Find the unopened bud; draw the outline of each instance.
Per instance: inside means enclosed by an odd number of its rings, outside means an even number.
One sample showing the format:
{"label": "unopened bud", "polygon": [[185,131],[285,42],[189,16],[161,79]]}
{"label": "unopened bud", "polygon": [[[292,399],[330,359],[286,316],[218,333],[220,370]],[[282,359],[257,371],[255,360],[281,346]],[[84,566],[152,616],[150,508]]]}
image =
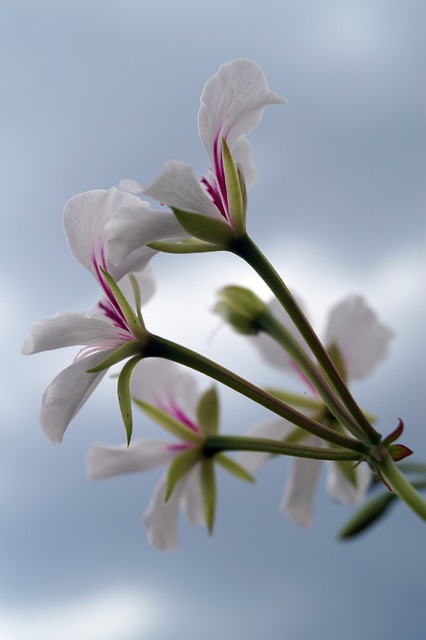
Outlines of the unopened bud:
{"label": "unopened bud", "polygon": [[258,298],[258,296],[248,289],[236,286],[228,286],[218,292],[219,299],[214,308],[215,312],[222,317],[223,320],[231,325],[233,329],[239,333],[250,335],[254,335],[259,332],[258,321],[261,316],[267,311],[267,307],[263,301]]}

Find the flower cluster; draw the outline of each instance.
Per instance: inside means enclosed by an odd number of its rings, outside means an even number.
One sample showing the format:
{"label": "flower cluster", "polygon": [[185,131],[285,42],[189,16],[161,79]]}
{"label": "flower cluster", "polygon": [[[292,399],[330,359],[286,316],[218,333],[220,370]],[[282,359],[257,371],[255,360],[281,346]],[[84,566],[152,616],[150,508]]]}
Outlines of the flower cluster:
{"label": "flower cluster", "polygon": [[[238,60],[223,65],[203,88],[197,126],[211,166],[200,180],[188,163],[170,161],[146,189],[133,180],[123,180],[117,189],[91,191],[77,195],[66,204],[63,216],[65,233],[71,253],[94,277],[101,290],[101,298],[88,314],[65,311],[37,322],[23,348],[24,355],[69,346],[80,346],[73,362],[53,380],[44,393],[40,417],[43,430],[52,443],[60,442],[69,424],[111,366],[124,362],[118,377],[118,398],[127,436],[127,445],[94,444],[87,457],[89,476],[94,479],[168,466],[168,471],[159,480],[143,520],[151,543],[160,550],[177,547],[177,515],[181,508],[191,523],[213,528],[216,500],[215,465],[242,479],[252,481],[251,473],[270,457],[279,454],[294,456],[282,509],[297,525],[310,524],[312,500],[321,461],[327,461],[329,493],[347,505],[362,500],[371,477],[366,462],[387,483],[408,497],[408,492],[394,469],[392,462],[411,453],[403,445],[393,444],[402,432],[402,425],[384,440],[346,388],[350,380],[367,376],[385,356],[392,335],[360,297],[351,296],[332,309],[323,345],[318,339],[296,299],[246,233],[247,189],[254,181],[254,167],[247,135],[258,125],[266,106],[286,102],[270,90],[263,70],[254,61]],[[140,308],[155,292],[149,262],[157,252],[189,253],[228,250],[245,261],[261,276],[275,296],[269,307],[251,292],[234,286],[223,290],[215,311],[254,344],[266,362],[298,376],[311,396],[290,394],[278,389],[260,389],[243,378],[187,348],[151,333],[146,327]],[[245,437],[219,434],[219,404],[215,387],[199,393],[198,380],[186,372],[182,365],[203,374],[262,405],[276,416],[274,420],[252,427]],[[171,440],[140,438],[132,441],[132,402],[175,439]],[[150,197],[169,208],[154,210],[140,196]],[[424,508],[411,494],[408,498],[420,514]],[[227,451],[240,451],[238,459],[228,456]]]}

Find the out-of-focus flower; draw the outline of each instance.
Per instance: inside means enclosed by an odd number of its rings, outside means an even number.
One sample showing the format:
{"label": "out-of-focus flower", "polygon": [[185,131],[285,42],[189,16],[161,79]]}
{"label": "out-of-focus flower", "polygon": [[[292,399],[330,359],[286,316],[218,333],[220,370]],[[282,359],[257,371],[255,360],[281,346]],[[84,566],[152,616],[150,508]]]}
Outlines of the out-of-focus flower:
{"label": "out-of-focus flower", "polygon": [[[140,207],[144,205],[135,197],[112,188],[108,191],[93,191],[77,195],[68,202],[64,211],[64,222],[65,232],[71,252],[94,276],[104,292],[104,296],[93,310],[88,313],[63,311],[52,317],[41,318],[32,328],[31,337],[23,344],[22,353],[29,354],[71,346],[82,346],[73,363],[59,374],[47,388],[43,396],[40,418],[43,430],[52,443],[60,442],[69,423],[98,384],[107,370],[87,372],[99,365],[123,345],[128,345],[122,358],[136,354],[143,329],[135,313],[131,322],[122,302],[118,300],[108,281],[109,276],[119,281],[123,296],[133,293],[133,287],[126,274],[131,270],[141,269],[151,257],[150,250],[137,252],[127,256],[121,262],[113,263],[109,251],[107,225],[116,213],[129,207]],[[140,303],[146,302],[155,290],[150,270],[145,270],[137,274],[136,285],[140,292]]]}
{"label": "out-of-focus flower", "polygon": [[[100,479],[120,474],[146,471],[169,464],[169,469],[157,483],[152,498],[143,518],[149,542],[159,550],[171,550],[178,546],[177,526],[179,510],[182,510],[191,524],[213,526],[215,502],[215,484],[212,458],[204,458],[202,448],[206,435],[216,433],[218,426],[218,411],[216,395],[212,388],[203,394],[199,392],[195,378],[176,365],[165,360],[149,359],[142,361],[135,370],[131,384],[132,393],[137,404],[153,419],[175,436],[175,440],[155,439],[141,439],[133,441],[129,447],[94,444],[88,453],[87,460],[89,478]],[[238,465],[222,453],[213,458],[228,470],[246,479],[250,479]]]}
{"label": "out-of-focus flower", "polygon": [[[372,372],[387,354],[389,343],[393,335],[392,331],[380,322],[375,314],[360,296],[351,296],[335,306],[329,314],[324,343],[341,374],[347,381],[363,378]],[[280,508],[296,523],[301,526],[309,526],[312,520],[312,505],[321,462],[317,460],[298,458],[290,462],[290,475],[285,493]],[[363,463],[355,467],[351,463],[327,461],[327,488],[331,497],[346,505],[357,503],[362,499],[369,484],[370,474],[367,466]],[[299,377],[308,387],[316,400],[315,391],[292,359],[265,332],[254,336],[250,336],[251,343],[256,346],[265,360],[274,366]],[[307,445],[319,447],[327,445],[321,439],[307,434],[303,437],[303,432],[284,420],[276,420],[254,426],[248,435],[258,437],[303,441]],[[308,351],[289,317],[275,299],[268,307],[280,321]],[[319,421],[326,421],[329,427],[336,423],[318,398],[318,403],[313,403],[311,408],[303,408],[303,401],[299,407],[307,414]],[[239,461],[252,473],[268,459],[269,454],[245,452],[240,454]]]}

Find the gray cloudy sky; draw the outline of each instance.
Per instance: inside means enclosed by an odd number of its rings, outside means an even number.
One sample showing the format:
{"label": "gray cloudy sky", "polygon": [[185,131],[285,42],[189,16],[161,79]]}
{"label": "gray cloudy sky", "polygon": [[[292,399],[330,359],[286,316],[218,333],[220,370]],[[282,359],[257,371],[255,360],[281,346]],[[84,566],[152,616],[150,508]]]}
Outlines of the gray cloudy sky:
{"label": "gray cloudy sky", "polygon": [[[331,503],[319,486],[313,528],[301,531],[278,512],[287,464],[277,459],[262,471],[254,488],[220,477],[218,515],[213,538],[181,522],[181,549],[164,555],[149,547],[140,520],[158,474],[154,473],[91,484],[86,478],[84,455],[94,440],[123,441],[113,382],[107,379],[70,427],[62,444],[51,448],[37,425],[42,390],[74,354],[65,351],[24,358],[17,352],[38,317],[64,310],[90,309],[98,294],[94,281],[69,254],[62,234],[61,213],[65,202],[77,192],[116,185],[123,176],[148,184],[168,159],[191,161],[201,176],[207,168],[207,158],[197,135],[196,118],[202,86],[223,62],[246,56],[261,63],[272,89],[289,100],[288,105],[268,108],[261,125],[251,137],[258,176],[250,195],[249,231],[305,302],[320,333],[330,306],[348,293],[362,293],[397,335],[388,360],[370,379],[353,387],[357,398],[379,418],[379,429],[391,431],[400,415],[406,423],[405,443],[426,459],[424,427],[424,234],[425,176],[424,2],[412,0],[191,1],[38,1],[0,1],[1,138],[0,171],[3,200],[2,336],[0,484],[0,639],[5,640],[96,640],[258,638],[371,640],[425,637],[425,528],[402,506],[370,534],[344,546],[334,536],[350,511]],[[260,384],[287,382],[257,362],[254,355],[210,314],[216,289],[228,283],[245,284],[266,296],[266,291],[246,268],[230,256],[157,257],[153,264],[159,288],[145,315],[150,329],[206,353]],[[265,413],[222,390],[224,431],[242,433]],[[139,434],[158,433],[141,418],[136,427]]]}

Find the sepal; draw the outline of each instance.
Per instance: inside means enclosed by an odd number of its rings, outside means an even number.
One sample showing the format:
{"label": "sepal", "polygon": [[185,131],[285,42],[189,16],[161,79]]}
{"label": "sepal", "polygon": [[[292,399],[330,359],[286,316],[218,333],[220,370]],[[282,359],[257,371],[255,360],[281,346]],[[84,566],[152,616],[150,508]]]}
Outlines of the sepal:
{"label": "sepal", "polygon": [[398,424],[394,431],[392,431],[383,441],[383,445],[387,446],[391,444],[397,440],[402,434],[404,429],[404,422],[399,418]]}
{"label": "sepal", "polygon": [[209,457],[204,459],[202,462],[201,471],[201,489],[205,521],[208,529],[209,534],[211,534],[213,529],[215,517],[217,493],[216,490],[216,484],[214,464],[214,458]]}
{"label": "sepal", "polygon": [[224,469],[233,475],[247,482],[253,483],[255,482],[255,478],[245,470],[243,466],[239,464],[234,460],[223,453],[215,455],[215,461]]}
{"label": "sepal", "polygon": [[197,411],[197,423],[198,425],[206,436],[215,435],[218,433],[219,425],[219,406],[217,393],[215,387],[212,387],[206,391],[201,398],[198,404]]}
{"label": "sepal", "polygon": [[134,397],[135,404],[141,408],[146,414],[149,417],[167,431],[178,438],[187,442],[196,443],[200,443],[200,438],[196,433],[179,421],[175,419],[166,412],[148,403],[142,401]]}
{"label": "sepal", "polygon": [[179,481],[202,459],[202,453],[199,447],[194,447],[196,448],[191,447],[175,458],[173,462],[170,465],[167,476],[164,503],[168,500],[172,494],[174,489]]}
{"label": "sepal", "polygon": [[413,454],[412,450],[404,445],[400,444],[395,445],[390,445],[388,448],[389,453],[394,461],[399,461]]}
{"label": "sepal", "polygon": [[388,450],[391,456],[394,461],[399,461],[411,455],[412,455],[413,451],[404,445],[400,444],[391,444],[394,442],[402,435],[404,428],[404,423],[400,418],[396,429],[383,440],[383,444]]}
{"label": "sepal", "polygon": [[[106,270],[101,267],[101,271],[109,286],[115,299],[124,315],[128,324],[129,328],[135,336],[143,340],[146,338],[146,330],[143,323],[141,323],[138,317],[134,312],[132,308],[123,294],[120,288],[110,274]],[[136,280],[133,280],[132,285],[133,288],[137,286]],[[138,297],[140,298],[140,293]]]}
{"label": "sepal", "polygon": [[228,249],[236,238],[231,228],[227,223],[215,218],[197,213],[181,210],[172,206],[173,212],[181,226],[193,237],[206,242],[211,243],[224,249]]}
{"label": "sepal", "polygon": [[229,214],[232,226],[237,235],[240,236],[245,234],[245,209],[239,174],[226,140],[222,137],[222,154],[226,186],[226,192],[228,203]]}
{"label": "sepal", "polygon": [[355,536],[362,532],[375,523],[387,512],[389,508],[396,501],[396,495],[390,492],[386,492],[374,497],[366,502],[348,521],[338,534],[338,538],[342,540],[346,540]]}
{"label": "sepal", "polygon": [[175,254],[186,254],[201,253],[221,251],[223,250],[223,246],[207,243],[203,241],[192,238],[191,239],[182,241],[177,243],[161,242],[163,241],[154,242],[149,244],[148,247],[160,252]]}
{"label": "sepal", "polygon": [[132,340],[125,343],[116,348],[113,352],[98,365],[87,370],[87,373],[97,373],[106,369],[107,369],[123,360],[133,356],[138,355],[142,358],[144,349],[142,343],[136,340]]}
{"label": "sepal", "polygon": [[131,441],[133,425],[131,399],[130,384],[131,376],[135,367],[140,361],[143,358],[140,356],[135,356],[125,364],[119,376],[117,386],[118,399],[121,413],[126,432],[127,442],[127,446],[129,446]]}

